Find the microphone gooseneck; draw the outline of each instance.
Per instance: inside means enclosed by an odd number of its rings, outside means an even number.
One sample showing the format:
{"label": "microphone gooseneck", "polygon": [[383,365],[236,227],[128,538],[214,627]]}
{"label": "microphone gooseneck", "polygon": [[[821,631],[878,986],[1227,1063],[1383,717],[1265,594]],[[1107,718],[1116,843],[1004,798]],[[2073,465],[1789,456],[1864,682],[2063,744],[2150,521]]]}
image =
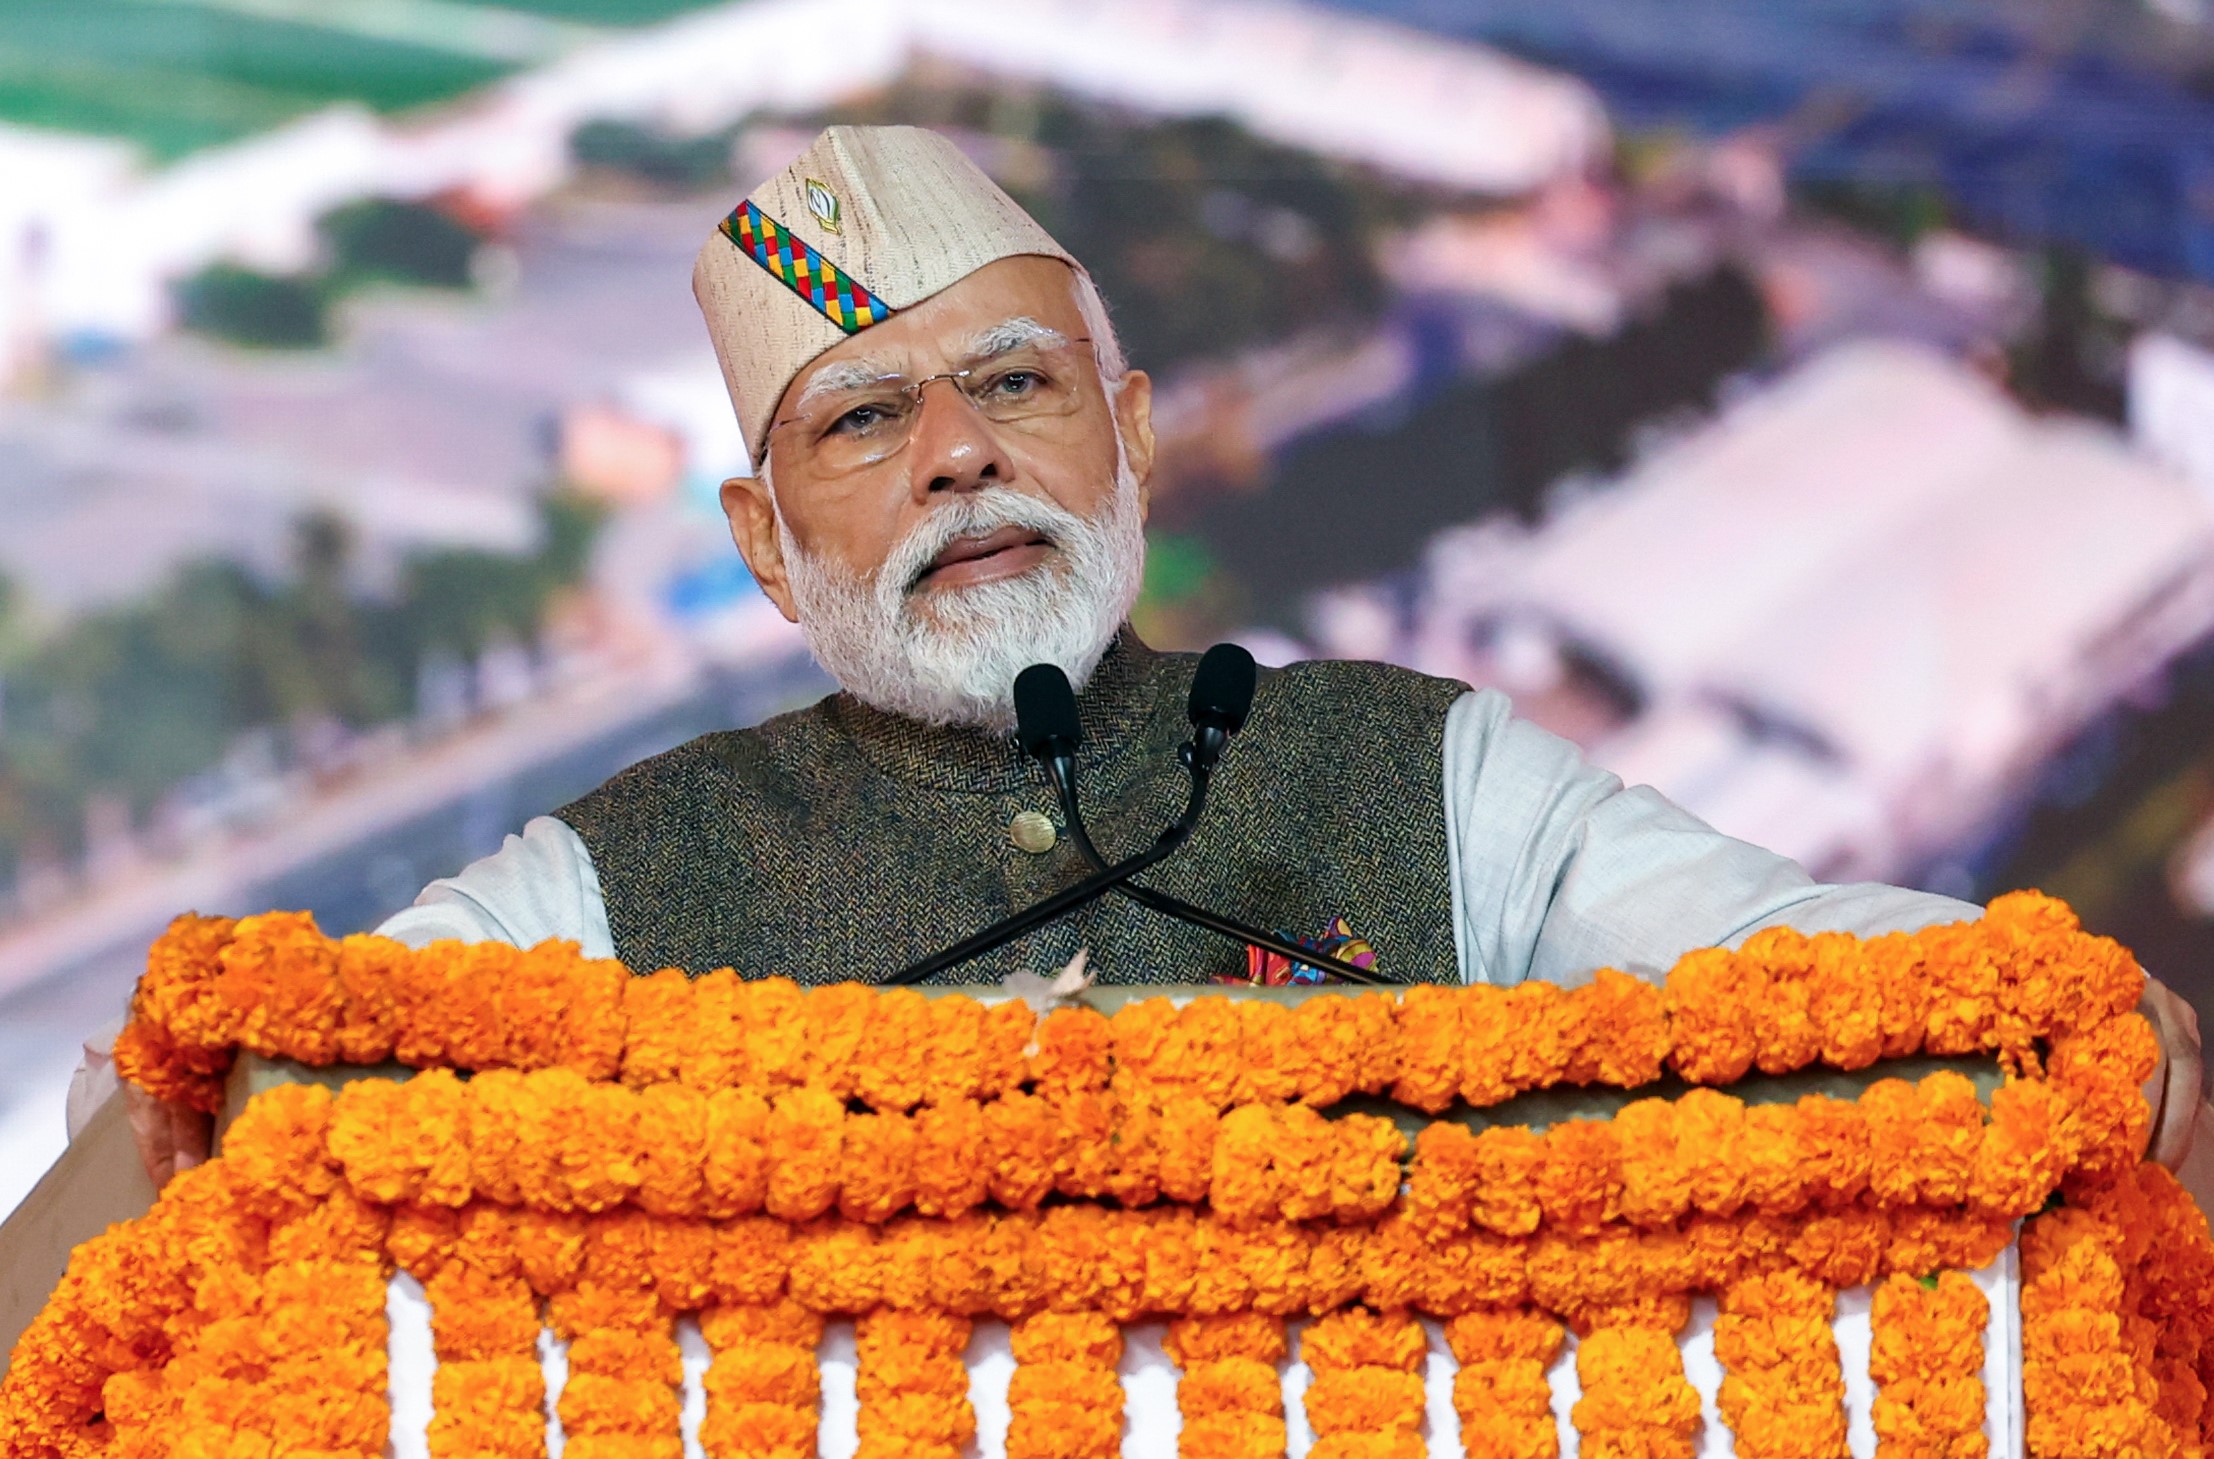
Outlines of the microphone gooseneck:
{"label": "microphone gooseneck", "polygon": [[1249,652],[1227,643],[1204,654],[1195,674],[1188,705],[1194,737],[1178,751],[1191,779],[1187,805],[1146,850],[1110,866],[1097,851],[1083,822],[1077,789],[1076,754],[1083,736],[1074,693],[1063,670],[1043,662],[1026,668],[1015,680],[1016,740],[1023,753],[1040,761],[1060,804],[1070,839],[1094,874],[1068,888],[893,976],[893,983],[916,983],[998,946],[1111,891],[1177,919],[1358,983],[1375,984],[1385,981],[1371,971],[1136,884],[1131,878],[1167,857],[1189,838],[1203,811],[1211,775],[1230,737],[1244,727],[1256,689],[1256,668]]}

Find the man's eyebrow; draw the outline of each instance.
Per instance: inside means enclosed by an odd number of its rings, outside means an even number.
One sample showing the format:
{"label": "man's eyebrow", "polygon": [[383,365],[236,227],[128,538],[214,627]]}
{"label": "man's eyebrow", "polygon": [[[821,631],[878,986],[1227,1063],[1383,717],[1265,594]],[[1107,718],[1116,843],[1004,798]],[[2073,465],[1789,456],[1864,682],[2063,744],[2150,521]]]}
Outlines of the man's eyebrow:
{"label": "man's eyebrow", "polygon": [[1033,345],[1053,346],[1067,343],[1069,338],[1060,331],[1027,316],[1017,316],[985,328],[971,338],[966,359],[973,363]]}
{"label": "man's eyebrow", "polygon": [[883,362],[865,359],[836,362],[819,370],[803,388],[795,403],[795,408],[803,408],[812,401],[822,396],[862,388],[886,376],[899,373]]}
{"label": "man's eyebrow", "polygon": [[[1028,316],[1016,316],[984,328],[971,337],[961,363],[971,365],[1032,345],[1054,346],[1069,342],[1066,334]],[[865,387],[881,379],[903,373],[883,361],[864,358],[827,365],[809,379],[795,402],[795,408],[802,408],[820,397]]]}

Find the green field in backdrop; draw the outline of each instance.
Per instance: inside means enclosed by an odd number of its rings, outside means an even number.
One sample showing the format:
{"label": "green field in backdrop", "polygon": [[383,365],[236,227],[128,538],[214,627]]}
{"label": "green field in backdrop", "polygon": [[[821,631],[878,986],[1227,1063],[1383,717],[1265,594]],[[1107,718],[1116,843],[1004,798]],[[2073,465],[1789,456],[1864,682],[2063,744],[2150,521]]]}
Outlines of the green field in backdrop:
{"label": "green field in backdrop", "polygon": [[594,28],[633,28],[704,7],[705,0],[506,0],[495,8],[453,0],[0,0],[0,123],[126,139],[160,161],[252,134],[333,104],[352,101],[386,114],[443,101],[589,40]]}

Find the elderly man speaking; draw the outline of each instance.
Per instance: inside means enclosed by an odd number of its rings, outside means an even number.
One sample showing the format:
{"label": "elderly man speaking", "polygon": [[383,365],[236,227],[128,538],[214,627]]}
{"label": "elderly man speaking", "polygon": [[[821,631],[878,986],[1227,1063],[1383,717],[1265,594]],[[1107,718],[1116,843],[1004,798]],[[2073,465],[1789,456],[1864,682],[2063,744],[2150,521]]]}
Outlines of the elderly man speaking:
{"label": "elderly man speaking", "polygon": [[[877,980],[1086,875],[1040,770],[1016,748],[1011,683],[1027,664],[1056,664],[1078,688],[1094,834],[1108,855],[1145,845],[1182,804],[1187,658],[1148,649],[1125,623],[1140,586],[1153,445],[1150,380],[1123,360],[1105,304],[1083,268],[945,139],[920,129],[836,126],[735,208],[700,251],[693,282],[757,469],[721,489],[736,544],[763,590],[800,629],[841,692],[752,729],[713,734],[635,766],[422,896],[381,930],[404,941],[565,938],[641,969],[733,967],[808,981]],[[1793,862],[1717,833],[1646,787],[1626,787],[1558,739],[1514,718],[1501,694],[1370,663],[1311,662],[1266,673],[1195,837],[1148,878],[1153,888],[1272,929],[1311,933],[1343,920],[1391,981],[1573,981],[1604,965],[1657,974],[1684,952],[1776,925],[1867,934],[1977,916],[1974,906],[1882,885],[1818,885]],[[1082,949],[1105,981],[1198,983],[1243,967],[1238,946],[1113,897],[1003,946],[957,973],[966,982],[1058,967]],[[2159,1152],[2179,1160],[2198,1101],[2196,1035],[2181,1004],[2159,989],[2152,1000],[2171,1056]],[[1347,481],[1345,511],[1361,510],[1361,482]]]}

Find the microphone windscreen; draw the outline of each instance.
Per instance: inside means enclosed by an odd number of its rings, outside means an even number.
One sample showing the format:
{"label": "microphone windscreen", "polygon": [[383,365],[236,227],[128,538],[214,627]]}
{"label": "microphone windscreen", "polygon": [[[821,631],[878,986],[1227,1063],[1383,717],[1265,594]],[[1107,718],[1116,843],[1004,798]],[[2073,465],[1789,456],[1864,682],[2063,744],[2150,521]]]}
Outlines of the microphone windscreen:
{"label": "microphone windscreen", "polygon": [[1025,754],[1041,758],[1053,753],[1072,753],[1081,742],[1082,734],[1074,692],[1064,671],[1052,663],[1037,663],[1019,672],[1013,687],[1018,743]]}
{"label": "microphone windscreen", "polygon": [[1202,657],[1194,675],[1189,700],[1189,716],[1194,726],[1212,726],[1235,735],[1243,726],[1250,711],[1256,685],[1256,662],[1247,650],[1235,644],[1223,643],[1210,648]]}

